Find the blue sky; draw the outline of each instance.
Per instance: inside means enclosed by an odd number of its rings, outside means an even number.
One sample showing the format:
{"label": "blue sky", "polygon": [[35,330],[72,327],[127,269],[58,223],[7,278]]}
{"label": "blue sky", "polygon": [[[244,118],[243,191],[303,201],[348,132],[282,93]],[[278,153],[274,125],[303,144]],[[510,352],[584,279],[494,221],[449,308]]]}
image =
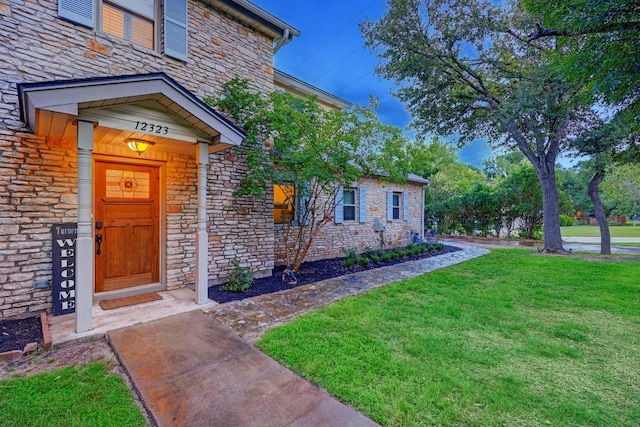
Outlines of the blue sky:
{"label": "blue sky", "polygon": [[[379,62],[377,57],[364,46],[364,40],[357,24],[365,20],[375,20],[383,15],[385,1],[378,0],[251,0],[256,4],[301,31],[301,35],[280,49],[275,57],[275,67],[284,72],[353,103],[368,105],[370,95],[376,96],[379,100],[378,114],[383,122],[395,125],[404,129],[410,123],[410,118],[399,101],[392,96],[394,86],[392,82],[386,81],[375,74],[374,69]],[[492,154],[484,143],[476,143],[462,149],[459,154],[460,160],[481,167],[482,159]]]}

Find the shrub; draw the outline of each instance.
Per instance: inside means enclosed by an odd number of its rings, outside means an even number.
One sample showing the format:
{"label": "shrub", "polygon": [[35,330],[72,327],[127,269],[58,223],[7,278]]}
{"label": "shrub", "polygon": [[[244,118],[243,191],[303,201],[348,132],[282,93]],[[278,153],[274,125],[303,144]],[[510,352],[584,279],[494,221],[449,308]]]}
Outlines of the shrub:
{"label": "shrub", "polygon": [[437,243],[434,245],[436,250],[442,250],[444,248],[444,244],[440,243]]}
{"label": "shrub", "polygon": [[360,256],[362,257],[358,257],[357,260],[358,264],[359,264],[364,267],[368,266],[370,262],[370,260],[369,258],[365,256]]}
{"label": "shrub", "polygon": [[567,215],[561,214],[559,217],[560,226],[564,227],[571,226],[574,224],[574,218],[571,217]]}
{"label": "shrub", "polygon": [[370,257],[371,261],[375,264],[379,264],[381,257],[380,256],[376,254],[371,254]]}
{"label": "shrub", "polygon": [[254,279],[254,275],[249,267],[240,267],[238,259],[232,261],[233,268],[229,276],[227,283],[223,284],[220,288],[224,291],[233,292],[246,292],[250,287]]}
{"label": "shrub", "polygon": [[399,258],[400,257],[400,253],[394,250],[389,252],[391,258],[389,259],[394,260],[395,260]]}
{"label": "shrub", "polygon": [[356,249],[354,249],[342,248],[346,258],[349,259],[357,259],[358,255]]}
{"label": "shrub", "polygon": [[354,257],[347,257],[343,259],[343,267],[347,269],[351,268],[356,262],[357,259]]}
{"label": "shrub", "polygon": [[387,262],[391,260],[392,258],[392,253],[390,252],[384,252],[381,256],[381,261],[383,262]]}

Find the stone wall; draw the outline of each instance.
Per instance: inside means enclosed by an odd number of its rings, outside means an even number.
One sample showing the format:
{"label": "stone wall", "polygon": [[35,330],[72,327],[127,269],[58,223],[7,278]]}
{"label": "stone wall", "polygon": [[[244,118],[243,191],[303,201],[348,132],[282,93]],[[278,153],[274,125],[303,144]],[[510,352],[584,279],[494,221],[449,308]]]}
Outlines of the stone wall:
{"label": "stone wall", "polygon": [[[359,186],[366,189],[367,212],[365,223],[359,222],[359,207],[356,199],[356,221],[345,221],[341,224],[329,223],[324,226],[310,249],[305,261],[344,256],[346,250],[355,250],[360,253],[366,249],[381,249],[381,234],[374,231],[374,223],[376,218],[380,218],[386,226],[385,237],[385,247],[389,248],[407,245],[411,242],[411,231],[422,231],[423,197],[424,188],[422,184],[411,183],[403,184],[395,184],[371,178],[363,181]],[[387,221],[386,191],[403,192],[409,192],[409,221],[403,221],[402,208],[399,220]],[[286,256],[285,247],[285,225],[275,224],[276,265],[281,265],[285,263]],[[295,226],[292,231],[296,231]]]}
{"label": "stone wall", "polygon": [[[111,36],[57,18],[57,1],[25,1],[11,0],[0,5],[0,318],[18,316],[50,308],[51,290],[33,290],[34,281],[51,277],[51,225],[60,222],[75,222],[77,213],[77,165],[75,141],[64,141],[34,136],[20,119],[17,91],[18,83],[163,72],[200,98],[217,96],[223,82],[233,77],[248,78],[254,89],[269,91],[273,90],[272,41],[199,1],[189,1],[189,54],[187,64],[165,57],[161,51],[150,50]],[[222,282],[230,270],[229,261],[240,256],[261,276],[269,273],[273,265],[273,224],[265,220],[264,214],[270,200],[233,200],[230,196],[238,182],[244,163],[241,157],[219,154],[211,156],[208,196],[210,245],[209,258],[211,282]],[[195,280],[195,241],[197,198],[197,170],[194,156],[156,152],[145,153],[145,158],[159,160],[165,163],[167,196],[166,281],[169,288],[183,286]],[[238,238],[238,230],[250,230]],[[97,145],[95,153],[106,152]]]}

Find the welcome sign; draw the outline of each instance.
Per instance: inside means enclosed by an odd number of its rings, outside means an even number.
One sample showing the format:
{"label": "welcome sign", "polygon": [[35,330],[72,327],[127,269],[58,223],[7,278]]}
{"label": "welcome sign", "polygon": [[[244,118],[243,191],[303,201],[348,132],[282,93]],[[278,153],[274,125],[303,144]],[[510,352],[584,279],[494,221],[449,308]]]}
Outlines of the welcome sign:
{"label": "welcome sign", "polygon": [[77,223],[63,223],[52,226],[52,305],[53,303],[52,311],[54,316],[71,313],[75,311],[75,259],[76,247],[77,227]]}

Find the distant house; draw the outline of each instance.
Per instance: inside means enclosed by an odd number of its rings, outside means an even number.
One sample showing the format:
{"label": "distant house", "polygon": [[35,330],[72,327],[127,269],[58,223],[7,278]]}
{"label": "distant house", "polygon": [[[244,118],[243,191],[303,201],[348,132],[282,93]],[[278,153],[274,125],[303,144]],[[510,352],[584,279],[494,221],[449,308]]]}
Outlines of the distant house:
{"label": "distant house", "polygon": [[[277,212],[290,207],[278,204],[277,190],[259,199],[249,197],[237,198],[232,195],[247,169],[243,157],[228,150],[243,143],[244,132],[200,100],[215,96],[231,77],[247,78],[255,89],[268,93],[277,87],[301,95],[312,93],[330,108],[347,108],[349,103],[273,69],[273,54],[299,34],[298,30],[246,0],[185,0],[132,2],[99,0],[11,1],[0,5],[0,148],[0,318],[13,317],[50,309],[62,300],[65,309],[75,309],[77,333],[92,329],[92,304],[101,300],[194,285],[197,303],[207,302],[207,286],[225,281],[236,258],[251,266],[258,277],[271,274],[282,253]],[[383,184],[373,177],[354,189],[344,190],[339,216],[313,248],[312,259],[340,255],[340,247],[377,247],[379,237],[372,230],[376,218],[386,224],[388,245],[409,242],[409,232],[422,230],[423,180],[413,176],[406,185]],[[55,293],[47,286],[56,273],[64,279]]]}

